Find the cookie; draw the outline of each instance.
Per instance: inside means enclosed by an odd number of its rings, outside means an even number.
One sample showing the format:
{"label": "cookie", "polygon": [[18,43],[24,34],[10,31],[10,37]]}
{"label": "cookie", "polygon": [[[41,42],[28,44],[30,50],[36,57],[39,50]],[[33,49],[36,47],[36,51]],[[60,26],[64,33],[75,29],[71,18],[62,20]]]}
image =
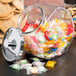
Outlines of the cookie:
{"label": "cookie", "polygon": [[11,18],[14,14],[14,12],[13,12],[8,15],[8,16],[0,18],[0,20],[3,20]]}
{"label": "cookie", "polygon": [[0,39],[3,39],[4,36],[1,32],[0,35]]}
{"label": "cookie", "polygon": [[15,27],[16,29],[17,25],[17,22],[19,14],[17,15],[15,15],[10,18],[11,19],[5,20],[0,20],[0,27],[1,31],[5,33],[8,28]]}
{"label": "cookie", "polygon": [[6,17],[11,11],[10,5],[8,4],[4,4],[0,2],[0,17]]}
{"label": "cookie", "polygon": [[[0,29],[4,34],[6,32],[8,28],[6,28],[6,27],[2,22],[2,20],[0,20]],[[3,20],[3,22],[4,22],[4,21]]]}
{"label": "cookie", "polygon": [[16,9],[14,12],[20,14],[22,11]]}
{"label": "cookie", "polygon": [[10,5],[10,13],[15,11],[16,8],[15,7]]}
{"label": "cookie", "polygon": [[5,3],[10,3],[14,0],[0,0],[0,2]]}
{"label": "cookie", "polygon": [[13,27],[17,27],[17,25],[18,19],[20,14],[15,14],[11,19],[13,20],[15,25],[12,25],[12,27],[15,26]]}
{"label": "cookie", "polygon": [[12,3],[17,9],[22,11],[24,7],[23,6],[23,5],[20,0],[14,0]]}
{"label": "cookie", "polygon": [[2,44],[2,39],[0,39],[0,44]]}

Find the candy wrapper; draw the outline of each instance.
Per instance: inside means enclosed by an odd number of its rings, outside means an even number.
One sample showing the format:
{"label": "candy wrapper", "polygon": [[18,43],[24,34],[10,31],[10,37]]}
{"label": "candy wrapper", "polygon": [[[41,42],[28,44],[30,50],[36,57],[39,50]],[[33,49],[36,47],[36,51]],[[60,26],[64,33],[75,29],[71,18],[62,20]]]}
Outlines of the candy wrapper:
{"label": "candy wrapper", "polygon": [[[46,62],[34,61],[31,63],[29,63],[27,59],[23,59],[25,60],[22,60],[14,62],[14,64],[10,65],[11,68],[18,71],[22,70],[26,70],[26,74],[28,75],[33,74],[41,74],[49,70],[47,69],[46,69],[44,65],[45,63]],[[38,59],[37,57],[36,59]],[[35,59],[35,58],[34,57],[34,59]]]}
{"label": "candy wrapper", "polygon": [[21,31],[24,38],[24,47],[25,51],[30,53],[38,57],[48,59],[54,58],[55,56],[59,56],[63,54],[63,53],[67,51],[67,47],[68,48],[70,43],[71,43],[73,36],[73,26],[74,28],[72,18],[70,14],[65,8],[59,7],[54,10],[52,14],[51,12],[49,16],[46,16],[44,17],[45,12],[44,14],[43,9],[45,8],[42,8],[39,6],[34,5],[36,6],[31,6],[27,7],[23,13],[21,15],[19,19],[19,23],[18,21],[19,25],[18,26]]}

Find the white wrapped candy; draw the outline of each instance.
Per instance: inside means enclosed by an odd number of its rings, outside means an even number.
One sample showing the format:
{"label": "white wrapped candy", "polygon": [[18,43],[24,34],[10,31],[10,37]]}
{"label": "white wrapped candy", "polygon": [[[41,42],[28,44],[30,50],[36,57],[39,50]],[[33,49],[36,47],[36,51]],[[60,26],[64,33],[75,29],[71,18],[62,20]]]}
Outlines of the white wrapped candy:
{"label": "white wrapped candy", "polygon": [[46,72],[48,70],[43,66],[38,66],[38,70],[39,74]]}
{"label": "white wrapped candy", "polygon": [[34,66],[44,66],[45,63],[38,61],[36,63],[36,61],[32,63]]}

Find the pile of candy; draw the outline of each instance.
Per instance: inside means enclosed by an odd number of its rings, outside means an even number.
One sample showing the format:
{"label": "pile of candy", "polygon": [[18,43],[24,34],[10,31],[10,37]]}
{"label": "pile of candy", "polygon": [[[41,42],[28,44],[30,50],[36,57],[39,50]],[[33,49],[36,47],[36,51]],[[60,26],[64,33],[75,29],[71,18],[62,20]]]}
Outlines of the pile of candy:
{"label": "pile of candy", "polygon": [[71,7],[67,8],[71,14],[73,18],[74,24],[75,25],[74,28],[74,37],[76,37],[76,7]]}
{"label": "pile of candy", "polygon": [[41,74],[47,71],[48,69],[47,68],[53,69],[56,63],[55,61],[48,61],[45,65],[45,62],[39,62],[41,61],[37,58],[32,58],[33,62],[31,63],[29,63],[27,59],[22,60],[18,61],[11,65],[9,66],[12,68],[19,71],[20,70],[24,70],[22,69],[26,70],[26,74],[28,75],[33,74]]}
{"label": "pile of candy", "polygon": [[36,56],[39,56],[37,57],[48,59],[56,56],[60,56],[64,51],[64,50],[67,46],[68,45],[70,40],[71,40],[73,33],[73,28],[72,23],[71,21],[67,22],[66,21],[66,20],[59,19],[55,18],[56,19],[52,19],[52,20],[47,22],[46,20],[45,23],[40,25],[39,27],[38,25],[38,21],[35,22],[37,23],[32,24],[26,23],[24,27],[21,28],[22,32],[26,32],[30,30],[37,29],[32,32],[24,35],[24,41],[25,39],[24,43],[25,42],[24,46],[25,50],[29,51],[30,52]]}

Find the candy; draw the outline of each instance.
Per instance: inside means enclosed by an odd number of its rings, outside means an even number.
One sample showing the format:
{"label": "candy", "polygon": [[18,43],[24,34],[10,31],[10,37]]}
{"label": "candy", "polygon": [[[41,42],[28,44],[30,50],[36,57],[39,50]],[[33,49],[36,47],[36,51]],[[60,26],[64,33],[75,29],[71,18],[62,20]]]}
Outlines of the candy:
{"label": "candy", "polygon": [[20,70],[20,65],[18,64],[14,64],[9,67],[11,67],[16,70]]}
{"label": "candy", "polygon": [[55,43],[54,40],[49,41],[45,42],[46,45],[53,44]]}
{"label": "candy", "polygon": [[63,38],[60,40],[64,41],[66,39]]}
{"label": "candy", "polygon": [[35,29],[38,25],[37,23],[36,23],[29,25]]}
{"label": "candy", "polygon": [[61,55],[62,54],[62,50],[63,52],[65,47],[66,48],[68,46],[70,39],[71,41],[73,31],[72,22],[68,21],[70,22],[68,22],[63,19],[64,20],[56,18],[54,19],[53,19],[50,21],[48,23],[46,19],[45,22],[40,25],[39,26],[39,27],[36,25],[34,25],[38,23],[32,24],[29,26],[33,28],[33,29],[37,27],[38,27],[37,29],[29,34],[26,34],[24,40],[25,38],[25,40],[26,48],[25,46],[26,50],[27,50],[36,56],[38,56],[38,57],[47,59],[50,58]]}
{"label": "candy", "polygon": [[41,28],[41,32],[45,32],[45,31],[47,27],[48,23],[47,22],[44,24],[43,25]]}
{"label": "candy", "polygon": [[46,28],[42,27],[41,28],[41,32],[45,32]]}
{"label": "candy", "polygon": [[48,54],[52,53],[51,48],[48,52]]}
{"label": "candy", "polygon": [[43,66],[45,63],[38,61],[31,63],[35,66]]}
{"label": "candy", "polygon": [[38,54],[37,56],[42,57],[40,58],[44,58],[44,54]]}
{"label": "candy", "polygon": [[33,74],[38,74],[38,70],[37,67],[31,67],[30,71],[32,75]]}
{"label": "candy", "polygon": [[45,31],[44,34],[45,39],[49,40],[48,37],[49,32],[47,31]]}
{"label": "candy", "polygon": [[57,48],[53,48],[49,50],[48,53],[49,55],[51,52],[55,52],[57,49]]}
{"label": "candy", "polygon": [[45,40],[44,36],[40,36],[39,39],[40,44],[41,43],[45,42]]}
{"label": "candy", "polygon": [[73,22],[74,20],[75,22],[76,18],[73,18]]}
{"label": "candy", "polygon": [[61,43],[57,46],[59,48],[64,46],[66,44],[63,42]]}
{"label": "candy", "polygon": [[30,71],[31,67],[28,67],[26,70],[26,74],[29,75],[32,73]]}
{"label": "candy", "polygon": [[45,66],[48,68],[53,69],[56,63],[56,61],[48,61]]}
{"label": "candy", "polygon": [[58,20],[59,19],[55,18],[55,21],[58,25]]}
{"label": "candy", "polygon": [[27,62],[27,60],[22,60],[21,59],[20,64],[26,64]]}
{"label": "candy", "polygon": [[48,70],[43,66],[38,66],[38,70],[40,74],[46,72]]}
{"label": "candy", "polygon": [[37,58],[32,58],[33,61],[41,61]]}
{"label": "candy", "polygon": [[23,65],[20,65],[20,69],[26,69],[26,65],[25,64],[21,64]]}
{"label": "candy", "polygon": [[66,39],[68,42],[71,38],[71,35],[70,37],[67,37]]}
{"label": "candy", "polygon": [[73,28],[71,24],[68,24],[67,31],[67,35],[68,35],[73,32]]}
{"label": "candy", "polygon": [[59,25],[62,29],[66,29],[67,28],[67,24],[65,23],[60,23]]}
{"label": "candy", "polygon": [[37,29],[36,33],[38,33],[40,31],[41,27],[41,26]]}
{"label": "candy", "polygon": [[48,37],[49,40],[52,40],[52,38]]}
{"label": "candy", "polygon": [[60,43],[61,40],[59,39],[57,39],[56,44]]}
{"label": "candy", "polygon": [[45,57],[47,58],[51,58],[55,56],[55,54],[51,53],[52,54],[48,53],[49,54]]}
{"label": "candy", "polygon": [[27,22],[22,29],[21,28],[22,32],[24,32],[28,29],[29,25]]}
{"label": "candy", "polygon": [[29,63],[28,63],[24,65],[24,68],[27,69],[31,67],[33,65]]}
{"label": "candy", "polygon": [[55,34],[53,34],[52,37],[53,40],[56,40],[57,39],[57,35]]}

